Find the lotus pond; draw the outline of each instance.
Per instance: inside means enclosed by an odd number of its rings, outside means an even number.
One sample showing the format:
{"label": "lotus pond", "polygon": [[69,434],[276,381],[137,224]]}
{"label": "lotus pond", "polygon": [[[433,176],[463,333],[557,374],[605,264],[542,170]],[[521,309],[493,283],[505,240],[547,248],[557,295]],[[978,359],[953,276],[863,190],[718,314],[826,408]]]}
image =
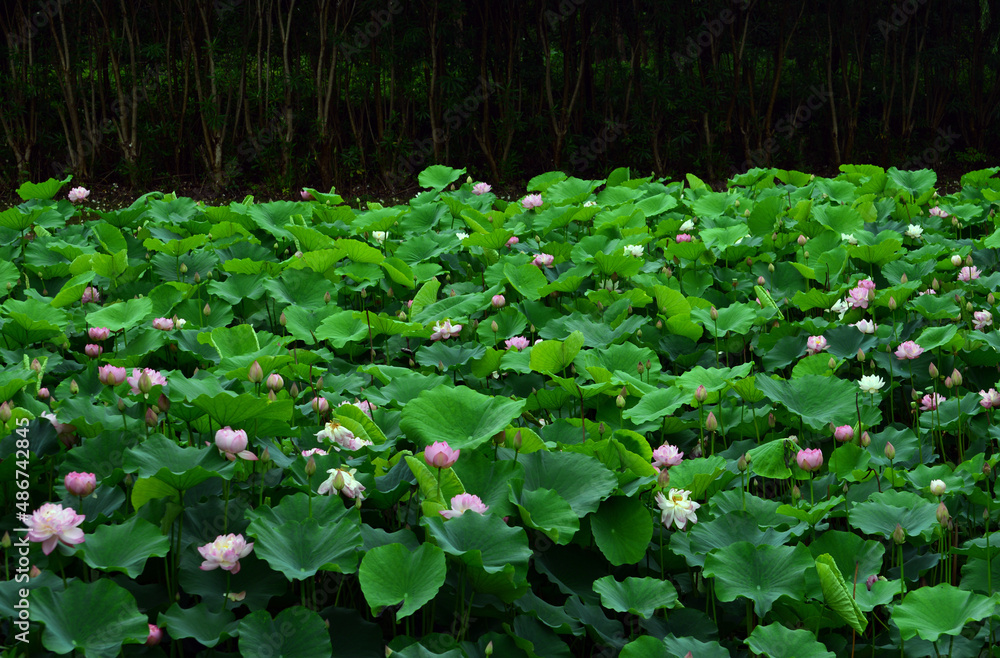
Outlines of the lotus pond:
{"label": "lotus pond", "polygon": [[0,212],[0,439],[4,581],[0,585],[0,626],[8,655],[164,655],[477,657],[1000,656],[1000,504],[996,497],[999,338],[994,326],[1000,167],[968,173],[955,194],[938,196],[935,172],[845,165],[833,180],[788,170],[754,169],[715,192],[693,175],[679,182],[637,177],[620,168],[604,180],[580,180],[555,171],[530,180],[526,197],[505,201],[458,169],[434,165],[418,176],[423,191],[405,205],[353,207],[338,195],[305,188],[300,199],[210,206],[171,194],[148,193],[120,211],[100,212],[67,180],[21,186],[22,205]]}

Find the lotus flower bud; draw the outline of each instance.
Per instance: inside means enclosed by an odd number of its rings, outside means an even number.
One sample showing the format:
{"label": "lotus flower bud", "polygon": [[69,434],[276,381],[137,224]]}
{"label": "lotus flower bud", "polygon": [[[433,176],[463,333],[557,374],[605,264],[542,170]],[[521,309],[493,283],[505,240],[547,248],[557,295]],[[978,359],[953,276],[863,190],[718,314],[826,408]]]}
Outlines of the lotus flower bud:
{"label": "lotus flower bud", "polygon": [[158,416],[155,409],[155,405],[150,407],[146,410],[145,419],[146,424],[150,427],[155,427],[158,422]]}
{"label": "lotus flower bud", "polygon": [[516,432],[512,442],[515,450],[519,452],[522,447],[522,436],[521,431],[519,428]]}
{"label": "lotus flower bud", "polygon": [[800,488],[796,485],[794,485],[791,491],[791,496],[794,501],[798,501],[801,497],[801,493]]}
{"label": "lotus flower bud", "polygon": [[40,373],[42,368],[41,364],[38,358],[34,358],[31,362],[30,369],[36,373]]}
{"label": "lotus flower bud", "polygon": [[323,378],[322,376],[317,379],[315,387],[316,390],[322,390],[323,388]]}
{"label": "lotus flower bud", "polygon": [[963,382],[963,379],[961,374],[956,367],[953,371],[951,375],[951,379],[955,386],[961,386]]}
{"label": "lotus flower bud", "polygon": [[737,465],[738,469],[741,473],[746,471],[748,468],[748,461],[749,463],[748,455],[745,453],[738,458]]}
{"label": "lotus flower bud", "polygon": [[280,316],[279,318],[279,322],[280,326],[284,327],[287,326],[287,318],[285,312],[283,311]]}
{"label": "lotus flower bud", "polygon": [[603,435],[604,434],[606,430],[605,426],[603,422],[599,423],[598,431],[599,435]]}
{"label": "lotus flower bud", "polygon": [[940,502],[937,508],[936,515],[937,520],[943,527],[948,528],[950,520],[950,515],[946,506],[944,502]]}
{"label": "lotus flower bud", "polygon": [[776,423],[776,419],[772,411],[768,416],[768,424],[771,429],[775,428]]}
{"label": "lotus flower bud", "polygon": [[904,273],[903,273],[900,280],[902,285],[908,283],[908,278],[906,274]]}
{"label": "lotus flower bud", "polygon": [[763,286],[766,282],[763,276],[759,276],[757,280],[757,285]]}
{"label": "lotus flower bud", "polygon": [[708,416],[705,421],[705,429],[711,432],[713,432],[718,429],[718,422],[713,412],[709,412]]}
{"label": "lotus flower bud", "polygon": [[940,288],[940,284],[936,278],[936,276],[932,281],[931,288],[937,292]]}
{"label": "lotus flower bud", "polygon": [[96,475],[93,473],[77,472],[71,472],[64,477],[64,484],[68,492],[73,495],[82,498],[90,495],[96,489]]}
{"label": "lotus flower bud", "polygon": [[897,306],[894,296],[890,296],[889,298],[888,305],[889,309],[892,311],[896,310]]}
{"label": "lotus flower bud", "polygon": [[713,306],[712,306],[710,310],[710,316],[713,321],[717,321],[719,316],[717,309]]}
{"label": "lotus flower bud", "polygon": [[894,447],[891,442],[887,442],[884,449],[884,453],[886,458],[890,460],[894,460],[896,453]]}
{"label": "lotus flower bud", "polygon": [[906,535],[901,525],[897,523],[897,524],[891,536],[893,541],[897,544],[901,544],[905,542]]}
{"label": "lotus flower bud", "polygon": [[501,430],[494,435],[492,439],[492,443],[497,447],[504,446],[506,439],[506,434],[504,430]]}
{"label": "lotus flower bud", "polygon": [[865,361],[866,357],[865,353],[864,352],[861,348],[859,348],[857,353],[857,357],[858,361],[863,363]]}
{"label": "lotus flower bud", "polygon": [[266,396],[269,402],[275,402],[277,398],[274,391],[272,390],[268,390],[267,396]]}
{"label": "lotus flower bud", "polygon": [[211,309],[210,305],[206,302],[206,303],[202,310],[203,315],[208,316],[212,315],[211,314]]}
{"label": "lotus flower bud", "polygon": [[499,329],[498,324],[494,319],[491,323],[490,327],[493,333],[497,333]]}
{"label": "lotus flower bud", "polygon": [[75,394],[79,393],[79,385],[74,378],[70,383],[69,389],[71,394],[75,395]]}
{"label": "lotus flower bud", "polygon": [[273,392],[279,391],[283,388],[284,384],[283,378],[277,373],[273,373],[267,377],[267,388]]}
{"label": "lotus flower bud", "polygon": [[644,372],[645,368],[644,363],[640,361],[637,365],[637,373],[641,376]]}
{"label": "lotus flower bud", "polygon": [[294,381],[289,390],[289,394],[293,399],[297,397],[299,393],[299,389],[296,383]]}
{"label": "lotus flower bud", "polygon": [[663,324],[662,320],[658,319],[657,320],[655,325],[658,330],[662,330],[663,326]]}
{"label": "lotus flower bud", "polygon": [[773,263],[769,263],[768,266],[768,272],[770,273],[774,273],[775,269],[775,268]]}
{"label": "lotus flower bud", "polygon": [[8,531],[5,531],[3,536],[0,540],[0,545],[4,550],[8,549],[12,546],[12,542]]}
{"label": "lotus flower bud", "polygon": [[258,384],[262,382],[264,378],[263,372],[259,362],[255,360],[251,365],[248,371],[248,380],[253,383]]}
{"label": "lotus flower bud", "polygon": [[930,482],[929,487],[930,492],[934,495],[940,497],[945,493],[947,488],[946,484],[943,480],[935,479]]}
{"label": "lotus flower bud", "polygon": [[6,423],[12,416],[11,409],[9,403],[5,401],[0,406],[0,422]]}
{"label": "lotus flower bud", "polygon": [[832,357],[831,357],[828,362],[828,366],[830,370],[836,370],[836,366],[837,366],[836,360]]}
{"label": "lotus flower bud", "polygon": [[961,256],[957,254],[953,254],[950,259],[953,266],[957,267],[961,266],[963,260]]}
{"label": "lotus flower bud", "polygon": [[194,283],[198,284],[199,282],[200,284],[201,278],[200,273],[196,272],[194,276]]}
{"label": "lotus flower bud", "polygon": [[806,261],[807,260],[810,258],[810,252],[807,250],[803,252],[803,257]]}
{"label": "lotus flower bud", "polygon": [[492,656],[494,648],[493,649],[493,644],[492,639],[487,645],[485,648],[484,652],[487,657],[488,658]]}
{"label": "lotus flower bud", "polygon": [[860,441],[863,447],[868,447],[871,442],[870,434],[866,431],[862,433]]}
{"label": "lotus flower bud", "polygon": [[695,392],[695,399],[700,403],[704,403],[707,399],[707,391],[704,385],[699,385]]}
{"label": "lotus flower bud", "polygon": [[987,296],[987,301],[990,306],[995,305],[995,297],[994,295],[991,291]]}
{"label": "lotus flower bud", "polygon": [[616,406],[620,409],[624,408],[626,406],[626,402],[625,398],[621,395],[616,396]]}
{"label": "lotus flower bud", "polygon": [[804,235],[800,234],[797,239],[797,242],[799,246],[803,246],[807,243],[807,239]]}
{"label": "lotus flower bud", "polygon": [[324,303],[329,304],[331,300],[331,295],[329,291],[326,291],[324,295]]}
{"label": "lotus flower bud", "polygon": [[325,414],[329,409],[329,402],[325,398],[321,397],[314,397],[312,401],[312,407],[313,411],[319,414]]}
{"label": "lotus flower bud", "polygon": [[657,482],[659,489],[665,489],[669,485],[670,479],[669,470],[666,468],[661,468],[658,474]]}
{"label": "lotus flower bud", "polygon": [[315,473],[317,469],[316,464],[314,457],[311,454],[304,469],[307,477],[312,477]]}
{"label": "lotus flower bud", "polygon": [[117,407],[119,412],[124,412],[125,408],[126,408],[124,402],[121,398],[119,398],[117,403]]}

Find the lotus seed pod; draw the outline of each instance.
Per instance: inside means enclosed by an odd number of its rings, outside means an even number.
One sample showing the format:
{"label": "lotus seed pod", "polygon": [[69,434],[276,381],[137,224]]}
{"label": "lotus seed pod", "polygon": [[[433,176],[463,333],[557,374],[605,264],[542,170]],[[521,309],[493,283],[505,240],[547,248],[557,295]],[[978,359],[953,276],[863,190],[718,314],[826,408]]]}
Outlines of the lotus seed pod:
{"label": "lotus seed pod", "polygon": [[338,492],[342,491],[345,485],[345,479],[342,471],[338,469],[338,470],[333,482],[333,486]]}
{"label": "lotus seed pod", "polygon": [[151,379],[149,375],[145,370],[138,379],[138,387],[140,391],[144,394],[148,394],[151,390],[153,386]]}

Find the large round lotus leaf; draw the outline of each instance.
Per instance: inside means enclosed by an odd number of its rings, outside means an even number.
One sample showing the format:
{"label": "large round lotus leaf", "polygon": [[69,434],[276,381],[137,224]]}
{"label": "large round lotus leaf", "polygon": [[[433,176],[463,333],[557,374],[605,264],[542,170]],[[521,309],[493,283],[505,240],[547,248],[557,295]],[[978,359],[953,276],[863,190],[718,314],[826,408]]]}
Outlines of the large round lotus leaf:
{"label": "large round lotus leaf", "polygon": [[182,447],[160,434],[147,439],[136,447],[126,450],[124,458],[124,467],[127,472],[138,472],[139,477],[154,477],[179,490],[186,490],[212,477],[218,476],[229,480],[233,475],[235,465],[219,456],[219,450],[212,448]]}
{"label": "large round lotus leaf", "polygon": [[213,647],[222,640],[235,635],[238,625],[234,613],[228,610],[223,611],[211,609],[203,602],[191,608],[183,609],[176,603],[165,612],[161,612],[157,620],[157,625],[165,627],[170,637],[177,639],[186,638],[192,638],[209,648]]}
{"label": "large round lotus leaf", "polygon": [[487,441],[518,417],[527,401],[487,396],[463,386],[457,387],[443,385],[425,392],[416,399],[409,402],[403,409],[400,426],[409,438],[419,440],[424,446],[439,441],[445,441],[454,449],[473,449]]}
{"label": "large round lotus leaf", "polygon": [[365,598],[376,615],[385,607],[403,603],[396,615],[397,619],[409,616],[434,598],[445,581],[446,573],[445,553],[434,544],[424,543],[414,552],[399,544],[390,544],[374,548],[366,553],[359,568],[359,581]]}
{"label": "large round lotus leaf", "polygon": [[871,575],[879,575],[882,570],[885,547],[880,541],[866,540],[854,533],[837,530],[827,530],[819,535],[809,546],[811,554],[815,557],[825,554],[830,554],[840,571],[848,581],[853,581],[856,566],[858,583],[862,583]]}
{"label": "large round lotus leaf", "polygon": [[621,613],[627,612],[645,619],[651,618],[657,609],[674,607],[678,597],[676,589],[671,582],[650,577],[642,578],[630,577],[621,582],[616,581],[613,576],[607,576],[595,581],[593,588],[601,597],[601,602],[603,606]]}
{"label": "large round lotus leaf", "polygon": [[901,637],[905,640],[917,635],[926,641],[935,642],[942,635],[958,635],[971,622],[982,620],[991,615],[996,605],[994,598],[959,589],[946,583],[941,583],[933,587],[922,587],[908,593],[899,604],[893,607],[891,618],[900,630]]}
{"label": "large round lotus leaf", "polygon": [[484,515],[473,512],[468,512],[451,519],[425,517],[422,521],[437,543],[445,552],[458,557],[469,566],[481,568],[488,573],[526,573],[528,561],[532,554],[525,530],[519,527],[509,527],[501,518],[488,513]]}
{"label": "large round lotus leaf", "polygon": [[891,490],[873,493],[865,502],[854,505],[849,514],[849,519],[852,526],[869,535],[881,535],[889,540],[898,523],[908,536],[919,535],[937,522],[936,515],[937,505],[911,492]]}
{"label": "large round lotus leaf", "polygon": [[617,566],[638,563],[645,555],[653,534],[653,521],[648,510],[640,499],[617,496],[604,501],[600,506],[597,512],[590,517],[592,530],[596,544],[611,564]]}
{"label": "large round lotus leaf", "polygon": [[558,544],[567,544],[579,529],[579,520],[570,505],[555,491],[542,488],[525,491],[519,484],[510,491],[510,501],[516,505],[525,524],[529,527],[540,531]]}
{"label": "large round lotus leaf", "polygon": [[128,640],[144,642],[149,634],[147,617],[139,612],[135,600],[129,592],[107,578],[88,583],[77,580],[70,583],[64,591],[58,594],[45,587],[33,592],[31,600],[31,620],[44,622],[45,627],[41,642],[48,650],[61,654],[82,651],[85,655],[111,658],[119,654],[122,643]]}
{"label": "large round lotus leaf", "polygon": [[815,635],[810,631],[802,629],[792,630],[778,623],[774,623],[766,626],[759,625],[744,642],[756,654],[764,656],[794,656],[798,658],[836,658],[836,654],[827,650],[825,646],[817,640]]}
{"label": "large round lotus leaf", "polygon": [[859,389],[855,383],[842,379],[817,375],[808,375],[790,380],[778,380],[767,377],[758,377],[755,382],[757,387],[772,401],[781,403],[793,413],[802,417],[803,421],[817,431],[824,429],[826,425],[856,415],[856,395]]}
{"label": "large round lotus leaf", "polygon": [[357,563],[357,551],[363,544],[357,519],[347,517],[336,523],[325,522],[321,524],[315,519],[304,519],[300,521],[285,521],[277,526],[261,518],[250,524],[246,533],[255,537],[255,549],[259,557],[268,562],[272,568],[284,574],[289,581],[300,580],[313,576],[320,570],[337,571],[343,573],[353,573]]}
{"label": "large round lotus leaf", "polygon": [[705,560],[704,574],[716,578],[716,593],[721,601],[732,601],[741,596],[751,599],[754,603],[755,613],[762,617],[770,610],[775,600],[784,595],[795,601],[801,602],[805,594],[805,582],[802,572],[814,567],[814,562],[804,544],[798,544],[794,547],[785,546],[775,547],[766,545],[756,546],[749,542],[737,542],[708,555]]}
{"label": "large round lotus leaf", "polygon": [[[740,510],[735,510],[724,514],[717,514],[713,519],[699,522],[693,526],[688,534],[691,555],[686,557],[692,566],[703,566],[705,557],[711,550],[720,549],[740,541],[749,542],[757,546],[767,545],[772,546],[783,546],[791,535],[791,531],[779,531],[773,528],[761,529],[757,517],[751,513]],[[671,537],[671,547],[673,548],[676,538],[680,539],[684,535],[674,532]]]}
{"label": "large round lotus leaf", "polygon": [[596,510],[601,500],[606,498],[617,488],[617,477],[596,458],[576,453],[539,451],[528,455],[522,455],[520,459],[525,468],[524,490],[542,488],[553,489],[568,502],[579,518]]}
{"label": "large round lotus leaf", "polygon": [[332,654],[332,645],[330,635],[322,618],[315,612],[301,606],[296,606],[282,611],[274,620],[266,610],[259,610],[242,619],[239,625],[239,651],[242,656],[249,658],[329,658]]}
{"label": "large round lotus leaf", "polygon": [[166,556],[169,551],[169,539],[160,532],[159,528],[137,516],[133,516],[128,522],[118,525],[100,525],[86,540],[78,550],[87,564],[94,568],[106,571],[117,571],[125,573],[131,578],[136,578],[143,572],[147,558]]}

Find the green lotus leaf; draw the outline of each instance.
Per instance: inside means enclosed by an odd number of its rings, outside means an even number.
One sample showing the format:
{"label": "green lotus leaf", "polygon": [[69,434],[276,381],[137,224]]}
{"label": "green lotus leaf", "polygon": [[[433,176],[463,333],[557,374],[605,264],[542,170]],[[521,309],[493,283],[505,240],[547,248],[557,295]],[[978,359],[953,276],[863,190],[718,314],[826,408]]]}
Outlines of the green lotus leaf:
{"label": "green lotus leaf", "polygon": [[524,489],[529,490],[542,488],[555,490],[568,503],[579,518],[597,510],[600,502],[609,496],[617,486],[617,477],[594,457],[568,452],[555,453],[546,451],[541,451],[521,456],[520,461],[525,468]]}
{"label": "green lotus leaf", "polygon": [[891,490],[871,494],[867,501],[853,505],[850,514],[851,525],[867,534],[880,535],[889,540],[898,523],[908,536],[920,535],[937,523],[936,515],[937,505],[911,492]]}
{"label": "green lotus leaf", "polygon": [[963,590],[946,583],[940,583],[932,587],[921,587],[906,594],[902,601],[892,608],[891,620],[899,628],[901,637],[905,640],[917,636],[931,642],[936,642],[941,635],[957,636],[972,622],[984,619],[993,614],[997,604],[997,594],[989,597]]}
{"label": "green lotus leaf", "polygon": [[122,644],[129,641],[143,643],[149,635],[147,616],[139,612],[135,599],[129,592],[109,579],[103,578],[90,583],[74,580],[60,594],[44,587],[31,593],[31,616],[33,621],[41,621],[45,626],[42,636],[42,643],[46,649],[61,654],[82,651],[85,655],[111,658],[119,654]]}
{"label": "green lotus leaf", "polygon": [[550,489],[539,488],[527,491],[522,490],[520,483],[512,483],[510,501],[517,507],[526,526],[540,531],[558,544],[568,544],[580,527],[579,520],[572,508],[558,493]]}
{"label": "green lotus leaf", "polygon": [[856,415],[856,397],[858,390],[856,383],[841,379],[816,375],[808,375],[791,380],[782,380],[769,377],[756,377],[755,385],[772,401],[780,403],[793,413],[802,417],[803,421],[817,431],[832,423]]}
{"label": "green lotus leaf", "polygon": [[654,523],[649,511],[640,499],[615,496],[602,502],[596,513],[590,517],[591,525],[595,543],[610,563],[615,566],[637,563],[644,558],[653,534]]}
{"label": "green lotus leaf", "polygon": [[92,535],[87,536],[85,543],[78,549],[86,563],[92,567],[104,571],[117,571],[125,573],[131,578],[136,578],[142,573],[148,558],[166,556],[170,549],[168,537],[164,536],[157,527],[137,516],[133,516],[129,521],[116,525],[102,525],[96,528]]}
{"label": "green lotus leaf", "polygon": [[818,641],[812,632],[804,629],[792,630],[779,623],[773,623],[768,625],[758,625],[751,634],[744,642],[756,654],[764,656],[794,656],[798,658],[836,658],[836,654],[828,650],[825,645]]}
{"label": "green lotus leaf", "polygon": [[607,576],[594,582],[593,588],[601,597],[601,602],[603,606],[621,613],[627,612],[645,619],[652,618],[655,611],[664,608],[673,608],[677,604],[678,594],[672,583],[651,577],[642,578],[630,577],[621,582],[616,581],[613,576]]}
{"label": "green lotus leaf", "polygon": [[306,579],[313,576],[320,570],[344,573],[353,573],[357,567],[357,553],[363,543],[358,519],[346,516],[333,523],[324,517],[322,525],[317,518],[306,518],[299,520],[285,520],[278,525],[263,518],[257,518],[247,529],[247,534],[255,537],[255,552],[274,569],[283,573],[289,581]]}
{"label": "green lotus leaf", "polygon": [[140,477],[155,477],[174,488],[183,491],[188,489],[212,477],[232,478],[234,473],[234,464],[219,456],[219,449],[183,447],[161,435],[154,435],[137,446],[126,450],[123,462],[125,473],[137,472]]}
{"label": "green lotus leaf", "polygon": [[473,449],[487,441],[518,417],[527,401],[487,396],[466,387],[455,387],[443,385],[422,393],[404,407],[400,424],[401,429],[412,439],[426,445],[439,441],[447,441],[452,448]]}
{"label": "green lotus leaf", "polygon": [[753,600],[755,613],[763,617],[771,608],[774,602],[783,595],[794,601],[802,602],[805,595],[805,582],[803,572],[814,567],[814,562],[804,545],[774,547],[767,545],[755,546],[749,542],[737,542],[708,554],[705,560],[704,574],[716,578],[716,593],[721,601],[732,601],[741,596]]}
{"label": "green lotus leaf", "polygon": [[169,636],[176,639],[191,638],[210,648],[227,638],[236,636],[239,623],[236,621],[234,613],[228,610],[212,610],[206,603],[202,602],[188,609],[182,609],[178,603],[174,603],[166,612],[161,612],[157,620],[157,625],[166,628]]}
{"label": "green lotus leaf", "polygon": [[267,610],[257,610],[239,621],[239,654],[248,658],[329,658],[333,653],[331,637],[324,621],[317,613],[302,606],[296,606],[282,610],[273,620]]}
{"label": "green lotus leaf", "polygon": [[823,554],[816,558],[816,567],[826,604],[842,619],[858,633],[863,633],[867,625],[867,620],[855,601],[844,579],[833,558],[828,554]]}
{"label": "green lotus leaf", "polygon": [[491,574],[502,573],[515,576],[519,580],[524,580],[527,570],[528,560],[532,554],[525,529],[518,527],[510,527],[501,518],[489,513],[467,512],[452,519],[445,519],[439,516],[422,518],[421,522],[444,551],[459,558],[469,566]]}
{"label": "green lotus leaf", "polygon": [[446,579],[446,563],[444,550],[426,542],[413,552],[400,544],[392,544],[376,547],[367,552],[361,562],[358,575],[362,591],[373,612],[377,614],[385,607],[403,603],[396,613],[397,619],[411,615],[435,597]]}

